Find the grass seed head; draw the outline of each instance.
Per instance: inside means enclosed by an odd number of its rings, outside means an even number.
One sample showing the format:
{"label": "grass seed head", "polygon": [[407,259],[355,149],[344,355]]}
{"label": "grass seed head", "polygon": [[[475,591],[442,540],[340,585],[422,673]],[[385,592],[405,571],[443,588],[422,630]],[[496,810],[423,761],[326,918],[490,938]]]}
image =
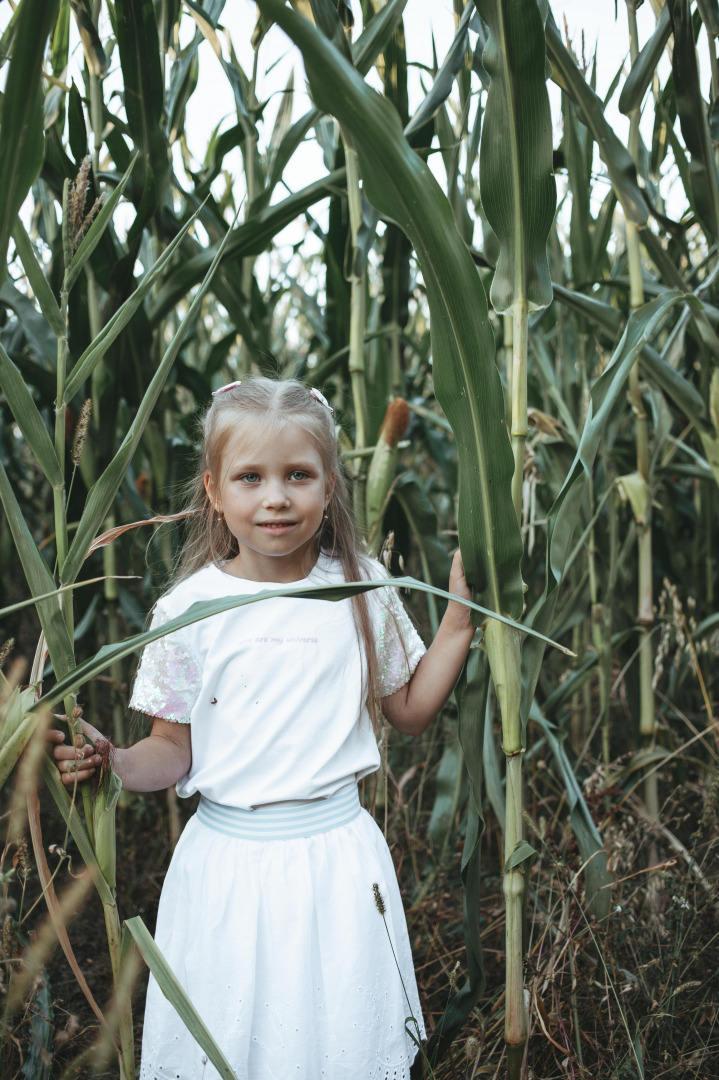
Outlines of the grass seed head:
{"label": "grass seed head", "polygon": [[374,882],[373,887],[374,897],[376,906],[379,913],[383,918],[386,914],[386,908],[378,883]]}

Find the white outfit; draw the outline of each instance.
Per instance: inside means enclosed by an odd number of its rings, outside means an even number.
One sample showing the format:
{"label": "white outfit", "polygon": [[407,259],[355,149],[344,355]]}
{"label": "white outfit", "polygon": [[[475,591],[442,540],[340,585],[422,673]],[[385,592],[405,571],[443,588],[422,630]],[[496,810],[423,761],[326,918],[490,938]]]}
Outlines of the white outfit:
{"label": "white outfit", "polygon": [[[169,720],[191,722],[192,766],[176,787],[181,797],[201,792],[200,810],[185,828],[167,874],[158,912],[156,940],[240,1080],[406,1080],[418,1047],[405,1028],[424,1036],[404,914],[391,858],[383,837],[368,813],[356,808],[356,781],[379,768],[379,755],[366,704],[365,665],[349,599],[334,602],[284,597],[233,608],[158,639],[146,647],[131,701],[132,708]],[[140,1080],[215,1080],[219,1075],[150,978],[145,1021]],[[366,593],[379,654],[381,696],[387,696],[405,685],[425,650],[393,588]],[[258,593],[281,585],[237,579],[211,564],[178,585],[156,605],[153,627],[185,612],[196,601]],[[319,822],[343,806],[346,823],[283,838],[281,821],[294,821],[305,812]],[[322,554],[309,577],[293,587],[344,582],[340,562]],[[377,884],[387,910],[384,920],[376,907],[373,885]],[[372,579],[387,577],[379,563],[371,562]],[[251,839],[232,834],[236,817]]]}

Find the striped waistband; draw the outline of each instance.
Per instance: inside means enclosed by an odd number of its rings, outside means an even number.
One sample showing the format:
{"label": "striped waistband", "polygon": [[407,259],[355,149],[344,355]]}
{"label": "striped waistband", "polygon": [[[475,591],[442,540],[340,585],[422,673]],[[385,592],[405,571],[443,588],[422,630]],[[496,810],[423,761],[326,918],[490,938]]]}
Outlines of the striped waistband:
{"label": "striped waistband", "polygon": [[201,823],[214,830],[239,839],[260,841],[287,840],[309,837],[349,823],[359,814],[361,808],[357,786],[353,785],[329,797],[298,805],[276,805],[247,810],[216,803],[202,796],[197,809],[197,817]]}

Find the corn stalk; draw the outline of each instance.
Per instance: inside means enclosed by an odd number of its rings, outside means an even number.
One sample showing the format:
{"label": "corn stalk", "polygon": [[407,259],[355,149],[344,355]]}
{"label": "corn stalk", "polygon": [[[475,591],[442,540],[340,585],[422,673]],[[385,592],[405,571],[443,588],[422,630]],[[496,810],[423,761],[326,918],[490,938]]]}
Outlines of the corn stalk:
{"label": "corn stalk", "polygon": [[[476,0],[476,6],[490,33],[481,59],[491,80],[487,96],[480,150],[480,177],[483,208],[501,246],[489,297],[497,314],[512,317],[511,432],[514,463],[512,498],[517,519],[521,521],[525,442],[528,434],[527,386],[528,314],[551,304],[552,292],[546,249],[557,199],[552,166],[552,127],[546,83],[543,19],[535,0],[517,4],[496,0]],[[523,900],[526,886],[524,862],[509,870],[507,865],[523,841],[522,762],[526,739],[520,719],[520,638],[488,626],[484,634],[502,720],[503,746],[506,762],[505,858],[504,889],[506,912],[506,992],[505,1039],[510,1048],[523,1048],[528,1035],[523,988],[522,957]]]}

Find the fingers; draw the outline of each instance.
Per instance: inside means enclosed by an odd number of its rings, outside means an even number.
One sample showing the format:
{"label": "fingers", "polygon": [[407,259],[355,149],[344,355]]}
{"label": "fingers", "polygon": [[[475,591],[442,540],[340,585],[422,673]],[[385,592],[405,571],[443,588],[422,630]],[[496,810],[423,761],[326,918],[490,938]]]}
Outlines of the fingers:
{"label": "fingers", "polygon": [[70,745],[59,744],[54,747],[53,753],[62,782],[67,786],[72,786],[76,783],[91,778],[94,774],[96,767],[101,764],[101,756],[95,753],[92,746],[75,747]]}

